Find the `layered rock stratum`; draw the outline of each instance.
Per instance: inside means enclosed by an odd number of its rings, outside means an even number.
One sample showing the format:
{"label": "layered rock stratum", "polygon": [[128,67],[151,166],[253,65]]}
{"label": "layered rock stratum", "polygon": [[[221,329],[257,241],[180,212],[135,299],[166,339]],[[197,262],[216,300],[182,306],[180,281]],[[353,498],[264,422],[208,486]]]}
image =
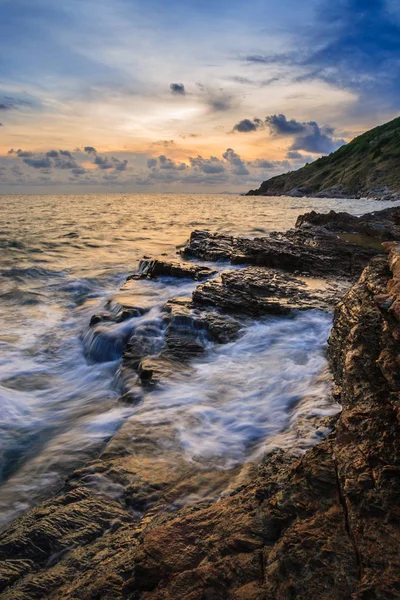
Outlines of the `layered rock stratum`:
{"label": "layered rock stratum", "polygon": [[[191,298],[173,298],[164,306],[166,336],[161,339],[156,331],[138,331],[126,341],[122,367],[129,389],[122,402],[146,402],[146,391],[182,369],[190,369],[190,358],[203,352],[206,338],[222,344],[236,339],[247,320],[255,315],[310,309],[334,310],[334,322],[328,345],[328,356],[336,386],[333,394],[343,409],[330,423],[332,433],[301,456],[282,450],[272,451],[244,475],[212,470],[212,465],[199,467],[185,461],[170,442],[170,430],[157,430],[157,438],[149,425],[128,423],[116,434],[99,457],[71,475],[62,490],[19,517],[0,536],[0,599],[5,600],[57,599],[74,600],[104,599],[183,600],[302,600],[392,600],[399,597],[400,498],[400,231],[397,227],[399,209],[392,209],[391,216],[385,213],[389,233],[380,233],[385,253],[379,253],[374,244],[359,246],[337,236],[335,226],[321,228],[322,217],[308,217],[294,231],[251,241],[195,231],[184,255],[249,264],[243,269],[226,270],[219,275],[181,265],[187,275],[207,280],[199,284]],[[130,280],[119,295],[120,313],[98,315],[91,327],[101,327],[102,319],[121,319],[124,311],[146,311],[146,307],[136,305],[137,277],[171,276],[180,267],[151,262]],[[199,489],[200,481],[214,488],[214,496],[182,504],[179,499]]]}

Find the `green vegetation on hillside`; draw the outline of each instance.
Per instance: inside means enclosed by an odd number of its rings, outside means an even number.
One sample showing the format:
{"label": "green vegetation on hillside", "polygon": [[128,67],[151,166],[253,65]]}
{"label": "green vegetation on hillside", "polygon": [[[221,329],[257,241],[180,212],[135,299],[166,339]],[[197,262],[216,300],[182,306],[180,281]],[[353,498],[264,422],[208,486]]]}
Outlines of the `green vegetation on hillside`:
{"label": "green vegetation on hillside", "polygon": [[390,122],[366,132],[328,156],[323,157],[312,163],[306,165],[301,169],[277,176],[263,182],[259,189],[250,191],[248,195],[280,195],[289,193],[293,190],[298,190],[305,195],[326,191],[331,193],[334,188],[339,188],[346,195],[371,194],[385,186],[393,192],[400,192],[400,116]]}

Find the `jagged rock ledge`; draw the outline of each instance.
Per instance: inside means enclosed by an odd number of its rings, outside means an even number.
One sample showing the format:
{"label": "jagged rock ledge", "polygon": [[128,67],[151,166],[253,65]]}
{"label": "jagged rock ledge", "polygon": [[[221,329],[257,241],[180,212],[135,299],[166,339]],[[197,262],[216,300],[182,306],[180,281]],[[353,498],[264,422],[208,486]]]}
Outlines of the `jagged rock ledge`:
{"label": "jagged rock ledge", "polygon": [[[177,468],[165,472],[165,463],[159,454],[140,456],[140,449],[152,433],[145,430],[136,440],[139,457],[125,448],[130,431],[112,443],[98,460],[72,475],[60,493],[18,518],[0,537],[0,599],[9,600],[52,598],[74,600],[105,599],[182,600],[228,599],[237,600],[316,600],[373,599],[392,600],[399,597],[400,495],[400,435],[399,412],[400,386],[400,246],[396,241],[384,244],[387,255],[375,256],[335,309],[334,324],[329,342],[329,358],[337,386],[336,394],[343,407],[332,434],[299,459],[281,451],[268,455],[249,480],[218,502],[206,501],[170,510],[183,482],[189,486],[194,472]],[[191,319],[195,310],[202,319],[206,314],[189,299],[170,303],[165,313]],[[233,239],[229,248],[237,249],[238,243]],[[165,439],[164,453],[171,452]]]}

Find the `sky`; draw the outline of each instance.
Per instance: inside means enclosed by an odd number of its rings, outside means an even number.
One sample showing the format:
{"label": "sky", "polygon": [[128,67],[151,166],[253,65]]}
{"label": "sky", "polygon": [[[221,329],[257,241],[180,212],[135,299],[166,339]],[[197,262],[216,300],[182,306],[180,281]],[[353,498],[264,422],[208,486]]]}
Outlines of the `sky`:
{"label": "sky", "polygon": [[293,170],[340,147],[360,133],[398,116],[400,107],[400,3],[396,0],[261,0],[112,0],[0,0],[0,193],[185,192],[243,192],[280,173]]}

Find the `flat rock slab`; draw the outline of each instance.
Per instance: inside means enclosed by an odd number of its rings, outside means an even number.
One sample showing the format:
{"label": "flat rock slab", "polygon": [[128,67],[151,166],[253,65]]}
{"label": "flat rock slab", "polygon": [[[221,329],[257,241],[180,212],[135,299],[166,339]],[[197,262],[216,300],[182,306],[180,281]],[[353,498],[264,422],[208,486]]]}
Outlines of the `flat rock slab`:
{"label": "flat rock slab", "polygon": [[330,310],[338,300],[346,284],[333,286],[328,282],[321,280],[311,280],[297,278],[289,274],[266,268],[254,267],[244,267],[246,268],[224,272],[217,278],[200,284],[193,293],[193,301],[197,304],[217,307],[225,311],[255,316],[266,314],[287,314],[293,310],[317,309]]}
{"label": "flat rock slab", "polygon": [[139,266],[138,273],[132,275],[127,279],[155,279],[162,276],[165,276],[177,278],[188,278],[196,281],[206,279],[217,273],[217,271],[206,266],[199,265],[199,264],[180,261],[169,261],[158,259],[144,259],[140,261]]}
{"label": "flat rock slab", "polygon": [[194,231],[191,235],[188,246],[183,250],[183,255],[199,258],[205,260],[224,260],[229,261],[233,264],[247,264],[279,269],[291,272],[300,272],[322,277],[358,277],[371,258],[379,252],[375,249],[362,247],[339,238],[335,233],[328,231],[322,227],[315,227],[308,224],[300,228],[290,230],[285,233],[273,232],[269,237],[252,239],[240,238],[219,234],[212,234],[206,231]]}

